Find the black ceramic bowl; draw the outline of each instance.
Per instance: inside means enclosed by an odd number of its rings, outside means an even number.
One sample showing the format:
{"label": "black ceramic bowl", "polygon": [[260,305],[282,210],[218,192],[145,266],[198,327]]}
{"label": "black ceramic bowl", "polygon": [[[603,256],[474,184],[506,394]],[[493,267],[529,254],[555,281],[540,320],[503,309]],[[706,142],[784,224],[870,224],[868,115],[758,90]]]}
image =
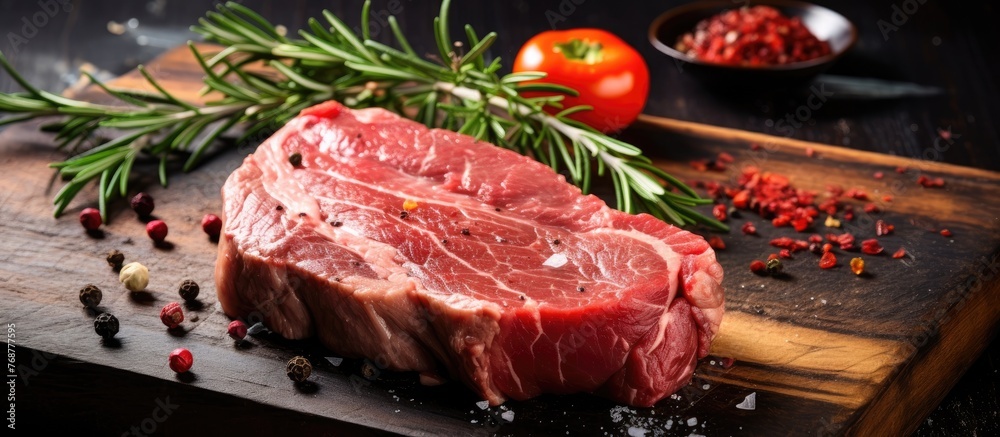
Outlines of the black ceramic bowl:
{"label": "black ceramic bowl", "polygon": [[679,51],[674,48],[680,36],[693,30],[698,22],[724,11],[740,7],[729,0],[701,1],[684,5],[667,11],[654,20],[649,31],[650,41],[657,49],[671,57],[681,71],[712,83],[734,86],[779,86],[805,82],[827,69],[855,43],[858,35],[855,26],[843,16],[829,9],[808,3],[790,0],[751,0],[750,5],[764,5],[774,7],[787,16],[800,18],[802,22],[817,38],[828,42],[832,52],[828,55],[806,61],[774,66],[739,66],[716,64],[698,60]]}

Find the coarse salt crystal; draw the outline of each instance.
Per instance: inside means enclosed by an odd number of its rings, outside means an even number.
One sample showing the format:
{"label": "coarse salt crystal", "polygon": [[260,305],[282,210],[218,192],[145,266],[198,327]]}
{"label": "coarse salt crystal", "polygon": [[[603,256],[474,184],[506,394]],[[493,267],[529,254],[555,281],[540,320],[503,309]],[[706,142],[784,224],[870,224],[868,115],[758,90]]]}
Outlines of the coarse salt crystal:
{"label": "coarse salt crystal", "polygon": [[338,366],[342,364],[343,360],[343,358],[337,357],[325,357],[325,358],[330,364],[334,366]]}
{"label": "coarse salt crystal", "polygon": [[501,418],[506,421],[509,422],[513,422],[515,413],[512,411],[506,411],[501,414]]}
{"label": "coarse salt crystal", "polygon": [[568,261],[567,257],[563,254],[557,253],[550,256],[543,264],[543,266],[551,267],[556,268],[560,267],[566,264]]}
{"label": "coarse salt crystal", "polygon": [[698,421],[696,417],[691,417],[693,418],[689,418],[686,423],[687,423],[688,426],[693,426],[697,425]]}
{"label": "coarse salt crystal", "polygon": [[647,430],[643,428],[635,427],[629,427],[628,431],[628,435],[631,437],[645,437]]}
{"label": "coarse salt crystal", "polygon": [[476,406],[483,410],[487,409],[489,405],[488,401],[484,401],[486,400],[482,401],[476,402]]}
{"label": "coarse salt crystal", "polygon": [[756,392],[753,392],[748,395],[745,398],[740,404],[736,405],[736,408],[744,410],[755,410],[756,406]]}

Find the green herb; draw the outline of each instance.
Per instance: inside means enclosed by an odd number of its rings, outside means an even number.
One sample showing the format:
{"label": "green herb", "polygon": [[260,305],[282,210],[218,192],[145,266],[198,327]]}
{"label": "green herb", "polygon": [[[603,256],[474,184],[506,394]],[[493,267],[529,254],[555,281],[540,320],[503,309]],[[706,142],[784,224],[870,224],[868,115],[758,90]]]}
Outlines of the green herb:
{"label": "green herb", "polygon": [[[65,161],[52,164],[68,181],[55,197],[57,217],[87,182],[98,180],[102,215],[110,198],[127,193],[133,163],[143,154],[158,158],[160,182],[167,185],[167,161],[178,152],[189,154],[183,168],[186,172],[199,163],[208,147],[229,131],[244,128],[238,144],[277,129],[302,109],[333,98],[352,108],[383,107],[433,127],[442,127],[525,154],[569,175],[569,179],[587,193],[595,176],[609,175],[615,188],[618,209],[631,213],[646,212],[679,226],[700,223],[724,230],[727,226],[692,209],[711,202],[656,166],[635,146],[605,135],[567,116],[590,107],[561,108],[562,95],[527,98],[520,94],[530,90],[575,95],[576,91],[559,85],[524,82],[544,78],[545,73],[527,72],[499,75],[500,59],[485,55],[498,34],[479,35],[466,24],[466,43],[453,42],[448,30],[448,0],[444,0],[433,25],[439,54],[424,59],[413,51],[393,16],[388,19],[398,47],[391,47],[368,38],[369,2],[364,3],[360,36],[329,11],[324,11],[322,20],[311,18],[297,37],[286,36],[256,12],[232,2],[207,13],[192,30],[225,47],[208,58],[189,42],[193,54],[204,71],[205,92],[218,92],[221,96],[199,107],[181,100],[162,87],[140,66],[139,70],[157,91],[153,93],[113,89],[87,75],[89,79],[124,105],[103,105],[73,100],[34,88],[0,55],[0,64],[26,91],[0,95],[0,111],[16,114],[0,120],[0,126],[43,116],[65,116],[59,121],[43,127],[55,133],[60,145],[77,153],[102,127],[120,130],[120,137],[100,141]],[[563,110],[553,116],[543,111],[546,106]],[[270,71],[258,67],[262,62]]]}

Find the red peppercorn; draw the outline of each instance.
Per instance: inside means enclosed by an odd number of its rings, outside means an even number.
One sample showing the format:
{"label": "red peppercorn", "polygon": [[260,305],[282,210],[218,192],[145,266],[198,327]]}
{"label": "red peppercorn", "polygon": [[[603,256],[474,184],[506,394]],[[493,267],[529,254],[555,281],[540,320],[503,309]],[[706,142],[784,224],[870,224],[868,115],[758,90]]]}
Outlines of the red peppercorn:
{"label": "red peppercorn", "polygon": [[177,373],[183,373],[189,371],[193,364],[193,355],[187,348],[178,348],[169,353],[168,362],[170,368]]}
{"label": "red peppercorn", "polygon": [[823,269],[829,269],[835,267],[837,262],[836,256],[832,252],[826,251],[822,256],[819,262],[819,267]]}
{"label": "red peppercorn", "polygon": [[893,252],[892,258],[896,259],[900,259],[906,256],[907,252],[906,251],[903,247],[900,247],[894,254]]}
{"label": "red peppercorn", "polygon": [[906,173],[908,170],[908,168],[904,166],[900,166],[896,167],[896,172],[900,174]]}
{"label": "red peppercorn", "polygon": [[867,203],[864,207],[864,211],[867,213],[872,214],[880,212],[880,208],[875,204],[873,203]]}
{"label": "red peppercorn", "polygon": [[751,261],[750,268],[751,272],[758,274],[763,274],[766,270],[766,265],[763,261],[757,260]]}
{"label": "red peppercorn", "polygon": [[222,222],[220,218],[213,214],[206,214],[202,220],[202,228],[204,232],[212,238],[218,238],[220,234],[222,226]]}
{"label": "red peppercorn", "polygon": [[783,258],[789,259],[792,258],[790,251],[786,249],[782,249],[779,251],[779,255],[782,259]]}
{"label": "red peppercorn", "polygon": [[79,219],[80,223],[86,230],[91,231],[97,230],[103,223],[99,210],[92,208],[85,208],[80,212]]}
{"label": "red peppercorn", "polygon": [[162,308],[160,314],[160,318],[163,324],[170,328],[170,329],[177,328],[184,319],[183,312],[179,303],[175,302],[171,302]]}
{"label": "red peppercorn", "polygon": [[884,249],[876,239],[863,240],[861,249],[863,253],[871,255],[876,255],[884,251]]}
{"label": "red peppercorn", "polygon": [[161,220],[153,220],[148,223],[147,222],[146,231],[149,237],[155,242],[159,243],[165,240],[168,233],[168,228],[165,222]]}
{"label": "red peppercorn", "polygon": [[720,221],[726,221],[727,219],[726,206],[723,204],[717,204],[712,208],[712,213],[715,218]]}
{"label": "red peppercorn", "polygon": [[234,320],[228,325],[227,332],[230,337],[237,341],[241,341],[247,336],[248,328],[245,323],[239,320]]}
{"label": "red peppercorn", "polygon": [[813,243],[821,243],[823,242],[823,238],[821,235],[817,234],[813,234],[808,237],[808,242]]}
{"label": "red peppercorn", "polygon": [[154,209],[154,202],[152,197],[144,192],[140,192],[131,199],[130,204],[133,210],[141,217],[146,217],[150,215]]}
{"label": "red peppercorn", "polygon": [[752,222],[746,222],[741,228],[742,232],[747,235],[754,235],[758,232],[755,226]]}
{"label": "red peppercorn", "polygon": [[822,252],[825,253],[831,252],[833,247],[831,243],[825,243],[822,247]]}
{"label": "red peppercorn", "polygon": [[875,179],[879,180],[884,178],[884,173],[880,171],[878,171],[873,174],[874,179]]}
{"label": "red peppercorn", "polygon": [[942,229],[939,234],[945,237],[950,237],[953,235],[951,231],[947,229]]}

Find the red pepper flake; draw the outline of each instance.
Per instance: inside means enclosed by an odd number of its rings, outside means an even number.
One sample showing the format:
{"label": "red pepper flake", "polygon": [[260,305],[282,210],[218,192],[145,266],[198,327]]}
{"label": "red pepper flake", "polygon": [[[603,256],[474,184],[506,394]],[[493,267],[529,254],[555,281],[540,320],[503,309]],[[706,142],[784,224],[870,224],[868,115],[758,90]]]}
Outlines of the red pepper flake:
{"label": "red pepper flake", "polygon": [[814,149],[812,147],[808,147],[805,149],[805,153],[807,157],[811,157],[809,158],[815,157],[816,153]]}
{"label": "red pepper flake", "polygon": [[823,238],[821,235],[817,234],[813,234],[808,237],[808,242],[813,243],[821,243],[823,242]]}
{"label": "red pepper flake", "polygon": [[895,171],[900,174],[903,174],[907,172],[908,171],[908,167],[904,166],[897,166]]}
{"label": "red pepper flake", "polygon": [[906,256],[907,252],[906,251],[903,247],[900,247],[897,251],[892,254],[892,258],[896,259],[900,259]]}
{"label": "red pepper flake", "polygon": [[877,236],[881,236],[888,235],[894,231],[894,225],[886,223],[884,220],[878,220],[875,227]]}
{"label": "red pepper flake", "polygon": [[799,232],[803,232],[807,230],[810,226],[812,222],[811,217],[801,217],[791,220],[791,223],[794,229]]}
{"label": "red pepper flake", "polygon": [[792,258],[791,253],[788,249],[781,249],[778,254],[781,258],[789,259]]}
{"label": "red pepper flake", "polygon": [[750,143],[749,147],[751,151],[757,151],[761,150],[762,146],[758,143],[754,142],[755,143]]}
{"label": "red pepper flake", "polygon": [[819,262],[819,267],[823,269],[829,269],[835,267],[837,262],[836,256],[832,252],[826,251],[822,256]]}
{"label": "red pepper flake", "polygon": [[944,140],[947,141],[951,140],[952,136],[950,129],[946,130],[939,128],[937,129],[939,137]]}
{"label": "red pepper flake", "polygon": [[785,249],[791,249],[795,246],[795,242],[792,238],[786,237],[780,237],[771,240],[769,244],[774,247]]}
{"label": "red pepper flake", "polygon": [[883,179],[884,177],[884,173],[881,171],[876,171],[878,172],[874,172],[873,177],[874,179],[879,180]]}
{"label": "red pepper flake", "polygon": [[822,247],[822,252],[825,253],[831,252],[833,248],[833,245],[830,243],[825,243]]}
{"label": "red pepper flake", "polygon": [[893,196],[889,195],[883,195],[882,200],[886,203],[890,203],[894,200]]}
{"label": "red pepper flake", "polygon": [[870,200],[869,194],[862,189],[858,188],[852,188],[844,192],[844,196],[852,198],[857,200],[866,201]]}
{"label": "red pepper flake", "polygon": [[775,253],[772,253],[768,255],[767,261],[777,260],[779,257],[779,255]]}
{"label": "red pepper flake", "polygon": [[766,269],[766,265],[763,261],[755,260],[750,263],[750,271],[756,274],[760,274],[761,275],[765,273]]}
{"label": "red pepper flake", "polygon": [[713,249],[718,250],[723,250],[727,247],[721,237],[717,236],[713,236],[708,239],[708,243]]}
{"label": "red pepper flake", "polygon": [[726,221],[727,219],[726,205],[722,204],[717,204],[713,207],[712,212],[714,218],[720,221]]}
{"label": "red pepper flake", "polygon": [[744,190],[737,193],[733,198],[733,203],[736,208],[745,209],[749,208],[749,203],[750,191]]}
{"label": "red pepper flake", "polygon": [[720,152],[717,157],[717,161],[725,163],[731,163],[735,162],[735,158],[730,154],[726,152]]}
{"label": "red pepper flake", "polygon": [[876,255],[882,253],[884,249],[880,244],[877,239],[868,239],[863,241],[862,242],[862,247],[861,249],[863,253],[871,255]]}
{"label": "red pepper flake", "polygon": [[944,186],[945,182],[943,178],[930,178],[924,175],[920,175],[917,180],[917,183],[926,188],[939,188]]}
{"label": "red pepper flake", "polygon": [[881,211],[879,207],[876,204],[872,203],[866,203],[864,207],[864,211],[869,214],[873,214],[877,213]]}
{"label": "red pepper flake", "polygon": [[837,242],[841,250],[850,250],[854,248],[855,237],[850,233],[846,233],[838,236]]}
{"label": "red pepper flake", "polygon": [[757,234],[757,230],[755,226],[752,222],[746,222],[741,228],[742,232],[746,235],[755,235]]}
{"label": "red pepper flake", "polygon": [[947,229],[943,229],[939,231],[940,235],[941,235],[945,237],[952,237],[952,235],[953,235],[951,231]]}
{"label": "red pepper flake", "polygon": [[700,172],[704,172],[708,170],[708,160],[694,160],[690,162],[690,166],[695,170]]}
{"label": "red pepper flake", "polygon": [[776,227],[784,227],[789,225],[791,221],[791,217],[787,215],[781,215],[772,219],[772,225]]}

